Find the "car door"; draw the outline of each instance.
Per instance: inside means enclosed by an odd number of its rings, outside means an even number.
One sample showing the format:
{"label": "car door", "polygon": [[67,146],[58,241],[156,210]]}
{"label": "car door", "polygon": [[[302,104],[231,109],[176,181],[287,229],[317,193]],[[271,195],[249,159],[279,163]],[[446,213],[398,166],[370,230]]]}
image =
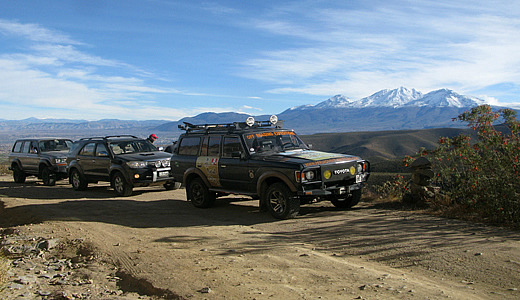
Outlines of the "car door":
{"label": "car door", "polygon": [[98,142],[96,145],[95,152],[91,162],[90,167],[91,176],[92,176],[100,180],[109,181],[109,170],[111,163],[111,158],[107,148],[103,142]]}
{"label": "car door", "polygon": [[219,163],[219,176],[221,184],[224,189],[247,192],[252,190],[250,184],[252,180],[248,171],[248,161],[245,157],[245,152],[239,136],[235,135],[225,136],[224,135],[222,143],[222,154]]}
{"label": "car door", "polygon": [[20,154],[19,159],[21,163],[23,171],[28,174],[34,175],[35,173],[35,168],[33,160],[37,152],[36,151],[33,147],[33,145],[32,141],[28,140],[24,141],[23,142]]}
{"label": "car door", "polygon": [[95,167],[93,163],[95,159],[94,155],[96,146],[96,142],[90,142],[86,143],[78,153],[76,159],[76,161],[83,171],[83,175],[88,178],[92,179],[96,177],[95,172]]}

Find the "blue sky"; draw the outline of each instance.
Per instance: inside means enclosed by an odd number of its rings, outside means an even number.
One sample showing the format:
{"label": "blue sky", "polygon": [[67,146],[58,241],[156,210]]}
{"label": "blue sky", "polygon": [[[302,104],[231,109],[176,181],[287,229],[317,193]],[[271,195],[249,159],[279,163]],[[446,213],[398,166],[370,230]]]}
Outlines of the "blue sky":
{"label": "blue sky", "polygon": [[2,0],[0,4],[0,119],[59,118],[98,120],[106,118],[143,120],[152,119],[175,120],[205,112],[241,112],[255,115],[279,113],[293,106],[319,103],[339,93],[355,101],[383,89],[393,89],[402,86],[425,93],[442,88],[449,88],[460,94],[479,97],[491,103],[512,106],[520,101],[520,1],[458,1],[454,0],[372,1],[282,1],[206,1],[132,0],[46,1]]}

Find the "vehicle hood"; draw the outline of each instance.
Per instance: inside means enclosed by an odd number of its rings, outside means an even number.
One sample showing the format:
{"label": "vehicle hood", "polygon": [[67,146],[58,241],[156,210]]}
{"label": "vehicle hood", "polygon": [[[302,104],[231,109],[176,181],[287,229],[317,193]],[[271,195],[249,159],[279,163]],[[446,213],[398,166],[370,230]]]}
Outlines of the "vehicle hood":
{"label": "vehicle hood", "polygon": [[267,155],[262,155],[262,160],[275,161],[284,161],[303,164],[307,167],[321,165],[331,164],[335,164],[354,161],[361,160],[361,158],[357,156],[343,154],[323,152],[320,151],[306,150],[303,151],[300,150],[296,151],[289,151],[283,152]]}
{"label": "vehicle hood", "polygon": [[172,157],[172,154],[164,152],[158,151],[156,152],[144,152],[140,153],[122,154],[116,155],[117,158],[126,161],[151,161],[167,159]]}
{"label": "vehicle hood", "polygon": [[41,151],[40,156],[52,158],[63,158],[67,157],[69,150],[61,150],[59,151],[52,151],[42,152]]}

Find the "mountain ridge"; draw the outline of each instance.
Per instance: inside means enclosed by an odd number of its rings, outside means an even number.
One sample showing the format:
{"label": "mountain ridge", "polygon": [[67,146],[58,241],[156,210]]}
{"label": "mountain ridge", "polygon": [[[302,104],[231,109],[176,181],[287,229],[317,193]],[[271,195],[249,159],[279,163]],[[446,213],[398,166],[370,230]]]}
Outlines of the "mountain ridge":
{"label": "mountain ridge", "polygon": [[[284,127],[293,129],[302,134],[311,134],[323,132],[340,132],[418,129],[452,127],[464,127],[460,124],[451,120],[470,108],[484,103],[484,100],[470,96],[463,96],[449,89],[440,89],[424,94],[418,90],[401,87],[395,89],[385,89],[358,100],[354,101],[343,95],[336,95],[315,105],[309,104],[292,107],[276,115],[280,120],[284,120]],[[169,136],[178,136],[181,132],[177,126],[186,122],[194,124],[212,124],[231,123],[245,120],[250,114],[231,112],[220,113],[206,112],[195,116],[183,118],[177,121],[153,120],[144,121],[109,119],[93,121],[58,119],[42,119],[30,118],[16,121],[0,120],[0,130],[21,130],[25,131],[38,130],[47,130],[51,131],[64,130],[76,131],[87,130],[114,130],[160,132],[168,132]],[[257,115],[253,118],[259,120],[268,120],[270,115]]]}

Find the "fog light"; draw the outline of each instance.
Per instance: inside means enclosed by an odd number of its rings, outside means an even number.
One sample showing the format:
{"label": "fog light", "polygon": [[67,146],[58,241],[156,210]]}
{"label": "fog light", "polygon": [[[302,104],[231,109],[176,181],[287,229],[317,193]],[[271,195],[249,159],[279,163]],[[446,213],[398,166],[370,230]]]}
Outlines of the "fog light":
{"label": "fog light", "polygon": [[326,179],[330,179],[332,175],[332,172],[330,170],[326,170],[323,174],[324,178]]}
{"label": "fog light", "polygon": [[135,174],[134,177],[136,179],[137,179],[141,176],[139,174]]}
{"label": "fog light", "polygon": [[351,175],[355,175],[356,171],[356,169],[353,165],[352,167],[351,165],[350,170]]}

